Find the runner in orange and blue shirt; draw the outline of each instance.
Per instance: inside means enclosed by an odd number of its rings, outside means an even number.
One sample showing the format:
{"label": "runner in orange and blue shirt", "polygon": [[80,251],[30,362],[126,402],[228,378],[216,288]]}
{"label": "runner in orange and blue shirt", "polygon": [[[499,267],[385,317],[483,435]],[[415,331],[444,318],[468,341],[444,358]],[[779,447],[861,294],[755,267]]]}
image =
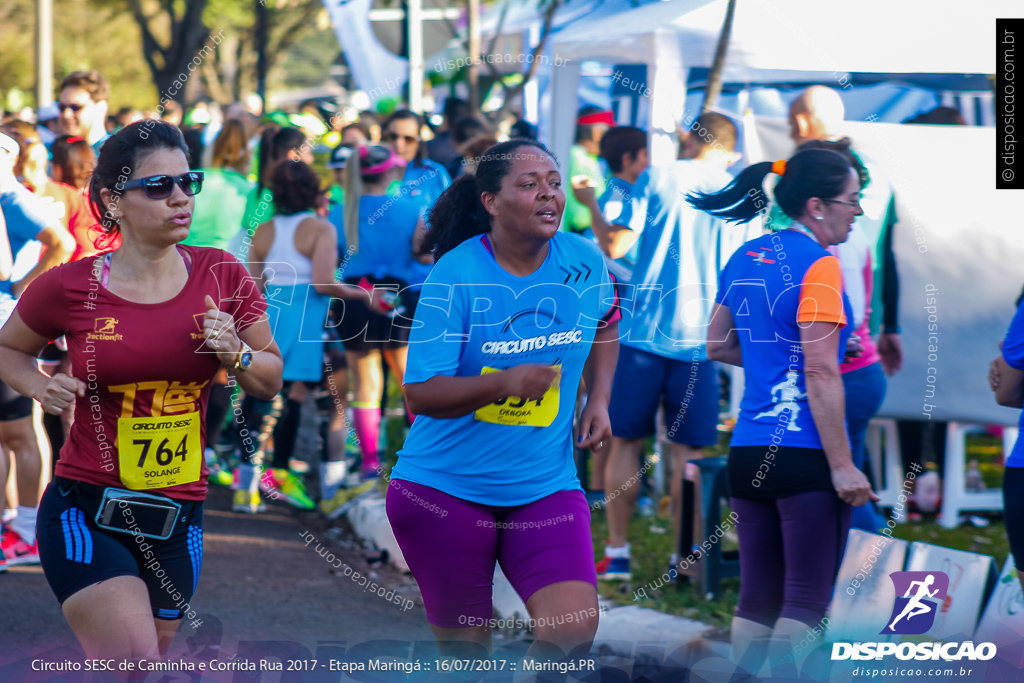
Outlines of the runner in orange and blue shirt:
{"label": "runner in orange and blue shirt", "polygon": [[741,592],[732,625],[733,659],[749,672],[759,672],[770,640],[792,643],[798,661],[814,648],[796,648],[798,640],[815,637],[812,631],[826,613],[845,546],[851,507],[876,498],[862,472],[853,463],[845,424],[843,384],[839,370],[852,329],[852,310],[843,289],[839,261],[825,249],[846,240],[859,209],[859,177],[844,156],[829,150],[811,149],[797,153],[789,162],[761,163],[749,167],[719,193],[691,195],[690,202],[697,208],[734,222],[744,223],[768,211],[762,183],[771,171],[781,176],[773,194],[781,210],[795,220],[791,227],[749,241],[734,254],[722,272],[708,334],[708,357],[747,368],[740,415],[732,437],[728,465],[731,507],[736,514],[741,560]]}

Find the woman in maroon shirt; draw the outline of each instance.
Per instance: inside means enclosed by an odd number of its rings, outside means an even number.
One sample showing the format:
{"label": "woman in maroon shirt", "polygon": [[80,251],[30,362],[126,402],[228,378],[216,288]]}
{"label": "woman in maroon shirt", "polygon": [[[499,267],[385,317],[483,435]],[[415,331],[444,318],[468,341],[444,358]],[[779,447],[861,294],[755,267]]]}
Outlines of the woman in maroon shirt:
{"label": "woman in maroon shirt", "polygon": [[[233,372],[245,393],[270,399],[280,390],[282,365],[265,316],[266,304],[241,263],[221,250],[178,246],[188,234],[196,194],[202,187],[202,173],[189,172],[184,141],[175,126],[146,120],[126,127],[104,143],[90,188],[91,209],[106,232],[121,234],[119,249],[50,270],[27,289],[0,335],[0,378],[54,415],[75,400],[75,420],[52,482],[40,502],[37,538],[43,570],[70,624],[89,658],[156,659],[166,652],[183,617],[196,618],[190,602],[202,561],[202,505],[207,489],[203,419],[212,379],[221,367]],[[74,374],[49,377],[39,371],[33,359],[46,342],[63,334],[67,340]]]}

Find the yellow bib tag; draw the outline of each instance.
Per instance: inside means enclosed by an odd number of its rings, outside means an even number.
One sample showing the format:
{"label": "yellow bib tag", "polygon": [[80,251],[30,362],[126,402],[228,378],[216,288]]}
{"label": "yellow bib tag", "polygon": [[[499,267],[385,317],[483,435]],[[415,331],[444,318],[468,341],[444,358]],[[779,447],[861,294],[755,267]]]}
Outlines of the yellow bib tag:
{"label": "yellow bib tag", "polygon": [[[540,401],[536,401],[510,396],[476,410],[474,415],[477,420],[495,424],[519,426],[546,427],[551,425],[558,413],[560,396],[559,383],[555,382],[546,392]],[[502,371],[494,368],[483,367],[480,375],[493,373]],[[561,366],[551,366],[559,370]]]}
{"label": "yellow bib tag", "polygon": [[117,441],[121,480],[128,489],[136,490],[161,488],[199,481],[203,455],[200,442],[200,417],[198,411],[179,415],[160,417],[118,418]]}

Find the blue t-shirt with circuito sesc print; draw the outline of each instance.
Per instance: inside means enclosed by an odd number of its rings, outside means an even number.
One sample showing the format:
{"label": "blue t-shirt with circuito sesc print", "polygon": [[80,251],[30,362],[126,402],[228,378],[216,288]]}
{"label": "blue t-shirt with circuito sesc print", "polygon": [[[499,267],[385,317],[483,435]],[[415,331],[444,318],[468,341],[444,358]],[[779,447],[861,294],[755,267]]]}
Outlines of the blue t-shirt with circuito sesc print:
{"label": "blue t-shirt with circuito sesc print", "polygon": [[538,402],[509,397],[461,417],[446,419],[417,416],[391,477],[432,487],[457,498],[485,504],[507,506],[527,504],[562,490],[579,490],[571,438],[577,388],[600,321],[614,320],[617,313],[614,289],[597,246],[580,237],[559,231],[551,241],[543,264],[532,274],[521,277],[510,274],[496,262],[487,235],[471,237],[439,260],[423,287],[410,337],[406,384],[424,382],[435,376],[476,376],[528,363],[560,367],[560,381]]}

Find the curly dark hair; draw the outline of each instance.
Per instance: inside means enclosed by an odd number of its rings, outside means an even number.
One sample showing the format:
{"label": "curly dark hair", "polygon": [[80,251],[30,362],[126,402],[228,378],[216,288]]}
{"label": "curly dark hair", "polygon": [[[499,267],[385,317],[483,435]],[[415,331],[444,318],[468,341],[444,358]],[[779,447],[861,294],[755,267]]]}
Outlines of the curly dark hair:
{"label": "curly dark hair", "polygon": [[315,209],[320,191],[320,178],[310,166],[301,161],[283,160],[274,169],[271,182],[274,201],[278,215],[290,215]]}

